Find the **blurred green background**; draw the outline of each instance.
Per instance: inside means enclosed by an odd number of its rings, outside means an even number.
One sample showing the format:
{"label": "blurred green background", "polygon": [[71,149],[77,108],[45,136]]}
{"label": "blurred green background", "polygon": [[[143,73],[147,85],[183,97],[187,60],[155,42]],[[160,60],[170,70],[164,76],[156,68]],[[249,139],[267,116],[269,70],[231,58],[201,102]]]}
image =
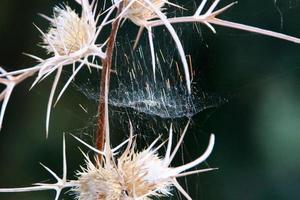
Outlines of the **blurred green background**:
{"label": "blurred green background", "polygon": [[[204,150],[211,132],[216,133],[216,145],[213,153],[205,164],[199,167],[218,167],[219,170],[182,179],[181,182],[194,199],[200,200],[270,199],[274,200],[291,199],[299,199],[300,177],[300,91],[300,45],[295,44],[255,34],[217,27],[217,35],[212,34],[206,27],[201,26],[202,33],[201,37],[195,37],[184,27],[182,37],[188,54],[192,55],[193,65],[199,73],[198,81],[211,93],[227,98],[228,102],[216,108],[202,112],[193,117],[192,127],[186,138],[183,153],[186,162],[200,155]],[[87,98],[74,87],[69,88],[60,102],[53,110],[50,125],[50,138],[45,140],[45,120],[48,97],[53,77],[44,81],[32,90],[28,90],[33,79],[28,80],[16,88],[9,103],[0,137],[0,187],[17,187],[28,186],[32,183],[48,181],[53,181],[51,176],[38,164],[41,162],[60,175],[62,171],[62,132],[78,134],[91,143],[93,136],[93,117],[96,113],[97,103]],[[51,15],[53,6],[62,1],[38,0],[0,0],[0,65],[9,71],[21,68],[33,66],[35,62],[21,53],[25,52],[40,56],[45,56],[44,50],[36,45],[41,41],[39,32],[33,26],[33,22],[46,31],[48,23],[36,14],[40,13]],[[223,14],[222,18],[284,33],[300,37],[300,0],[241,0],[235,7]],[[67,135],[68,170],[70,179],[74,177],[74,173],[83,163],[83,157],[76,146],[87,150]],[[38,200],[54,199],[54,191],[17,194],[0,194],[0,200]],[[124,135],[116,134],[127,129],[112,126],[113,137],[115,141],[124,139]],[[79,86],[92,76],[98,76],[97,72],[92,74],[84,73],[76,80]],[[70,70],[64,70],[64,81],[70,76]],[[193,1],[180,1],[181,5],[193,5]],[[155,129],[155,121],[161,121],[157,118],[143,123],[151,123]],[[133,32],[138,30],[124,27],[123,32]],[[220,7],[232,2],[227,0],[222,0]],[[177,120],[182,128],[186,119]],[[173,166],[181,164],[180,155]],[[80,108],[79,103],[87,109],[87,114]],[[122,120],[112,115],[113,122]],[[149,134],[147,141],[156,137]],[[67,4],[77,7],[71,0]],[[67,194],[61,198],[69,198]],[[182,198],[175,195],[175,199]],[[167,120],[165,127],[169,125]]]}

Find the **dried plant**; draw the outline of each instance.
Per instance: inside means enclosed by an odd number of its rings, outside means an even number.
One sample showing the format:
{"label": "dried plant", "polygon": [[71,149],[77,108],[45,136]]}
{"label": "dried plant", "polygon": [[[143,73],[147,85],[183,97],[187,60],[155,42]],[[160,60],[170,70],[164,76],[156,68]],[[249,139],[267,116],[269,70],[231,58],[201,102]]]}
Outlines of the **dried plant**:
{"label": "dried plant", "polygon": [[[2,92],[0,98],[3,102],[0,115],[0,126],[2,126],[3,117],[10,97],[14,87],[27,78],[37,74],[36,78],[32,85],[34,86],[54,72],[56,73],[48,101],[46,121],[46,134],[48,138],[50,113],[56,90],[63,68],[73,66],[72,74],[58,95],[54,106],[61,97],[71,82],[81,69],[85,67],[91,70],[91,68],[101,69],[101,80],[100,85],[98,129],[96,136],[96,147],[91,146],[74,136],[78,140],[96,152],[97,156],[93,163],[85,154],[86,165],[77,175],[77,180],[67,181],[67,171],[65,147],[65,138],[63,149],[63,178],[59,178],[54,172],[44,166],[58,182],[54,184],[37,184],[33,187],[5,189],[0,189],[0,192],[24,192],[46,190],[56,190],[56,200],[59,198],[62,189],[69,188],[74,192],[76,199],[87,200],[105,199],[109,200],[126,199],[150,199],[154,197],[171,195],[173,186],[179,190],[187,199],[191,199],[187,193],[178,183],[176,178],[206,171],[213,169],[189,171],[207,159],[213,149],[214,141],[214,135],[211,136],[208,148],[203,155],[191,162],[178,167],[171,167],[170,165],[180,145],[187,130],[188,124],[173,151],[172,150],[173,131],[171,126],[169,134],[169,140],[166,152],[163,158],[159,156],[157,151],[163,144],[156,146],[158,139],[153,142],[150,146],[141,151],[136,151],[132,125],[130,129],[130,138],[115,148],[111,150],[108,108],[108,98],[113,56],[119,27],[122,21],[129,20],[139,27],[134,47],[138,45],[140,37],[145,28],[148,34],[154,78],[156,69],[156,56],[153,39],[153,28],[160,26],[165,26],[175,43],[184,71],[187,90],[191,93],[191,81],[189,67],[183,46],[173,26],[174,23],[202,23],[211,29],[213,33],[217,33],[213,25],[218,25],[262,34],[300,44],[300,39],[291,36],[233,22],[219,19],[220,15],[237,3],[235,2],[216,10],[220,0],[215,0],[209,7],[207,0],[203,0],[192,16],[184,16],[168,17],[167,6],[171,6],[177,9],[183,9],[182,7],[166,0],[112,0],[110,7],[101,12],[97,12],[97,0],[75,0],[82,8],[81,14],[77,14],[73,9],[68,6],[55,7],[53,17],[41,16],[50,22],[50,28],[45,32],[36,26],[43,38],[43,47],[49,55],[46,59],[33,55],[27,55],[37,60],[38,64],[32,67],[15,71],[7,72],[1,67],[0,83],[6,86]],[[104,38],[101,31],[108,26],[112,26],[108,38]],[[116,156],[121,147],[127,143],[127,147],[120,156]],[[96,43],[100,37],[103,43]],[[101,60],[101,65],[96,61]],[[209,8],[204,11],[205,6]]]}
{"label": "dried plant", "polygon": [[[86,167],[81,167],[81,171],[76,172],[77,180],[67,180],[67,170],[66,153],[65,136],[63,139],[63,177],[59,178],[56,174],[47,167],[42,165],[58,182],[54,184],[38,183],[31,187],[19,188],[0,189],[0,192],[23,192],[49,190],[56,190],[56,195],[55,200],[59,198],[60,194],[63,189],[68,188],[75,194],[75,199],[85,200],[108,199],[116,200],[133,199],[150,199],[154,197],[170,196],[172,191],[173,186],[179,190],[187,199],[192,199],[176,180],[177,178],[208,171],[214,170],[213,168],[191,171],[187,171],[206,160],[211,153],[213,149],[215,139],[213,134],[212,134],[207,148],[203,155],[191,162],[177,167],[169,167],[176,154],[183,140],[189,124],[187,124],[178,142],[172,152],[172,147],[173,131],[171,125],[169,133],[169,139],[166,152],[163,158],[158,155],[158,150],[165,144],[163,143],[157,146],[158,138],[148,147],[145,150],[137,151],[133,134],[133,126],[130,127],[130,138],[118,146],[112,149],[108,138],[103,152],[91,146],[75,136],[76,139],[98,154],[102,155],[100,162],[95,156],[96,163],[92,162],[87,155],[83,153],[85,157]],[[120,157],[116,157],[120,148],[127,143],[128,143],[126,148]]]}

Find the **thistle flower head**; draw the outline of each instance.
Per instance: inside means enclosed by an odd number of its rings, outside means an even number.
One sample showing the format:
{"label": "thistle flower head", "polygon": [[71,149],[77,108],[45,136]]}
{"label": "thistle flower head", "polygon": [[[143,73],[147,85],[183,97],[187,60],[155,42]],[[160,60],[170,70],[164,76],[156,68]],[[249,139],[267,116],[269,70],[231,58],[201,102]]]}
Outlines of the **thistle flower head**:
{"label": "thistle flower head", "polygon": [[[67,168],[65,146],[65,138],[63,144],[63,177],[59,178],[56,174],[47,167],[43,166],[48,172],[50,172],[58,182],[53,184],[41,183],[35,184],[36,186],[20,188],[0,188],[0,192],[25,192],[47,190],[56,190],[56,200],[58,200],[60,194],[63,189],[68,188],[75,194],[75,199],[82,200],[148,200],[162,196],[170,196],[173,188],[177,188],[187,199],[191,199],[185,190],[179,184],[176,179],[180,177],[212,170],[211,168],[199,170],[187,171],[206,160],[212,151],[214,144],[214,135],[211,136],[207,150],[200,157],[189,163],[176,167],[169,167],[180,146],[188,126],[186,126],[184,131],[178,142],[172,152],[172,141],[173,135],[172,126],[169,133],[169,140],[166,152],[164,156],[159,156],[158,151],[164,144],[157,145],[159,138],[156,139],[148,148],[141,151],[137,151],[131,130],[130,138],[112,150],[110,144],[106,143],[106,148],[103,152],[96,149],[74,136],[78,140],[92,150],[102,155],[101,162],[97,159],[95,163],[90,160],[88,156],[84,154],[86,162],[86,167],[81,167],[81,171],[77,171],[77,180],[67,180]],[[120,148],[127,143],[127,147],[120,156],[116,156]]]}
{"label": "thistle flower head", "polygon": [[122,174],[124,181],[124,185],[126,189],[126,194],[133,199],[142,197],[142,199],[148,197],[152,196],[169,195],[171,190],[172,182],[168,174],[170,174],[170,169],[164,163],[163,159],[159,157],[157,153],[150,150],[146,150],[139,152],[134,151],[129,154],[123,155],[118,159],[118,169]]}
{"label": "thistle flower head", "polygon": [[77,195],[79,200],[95,200],[118,199],[122,194],[122,190],[121,185],[119,179],[120,179],[115,168],[111,168],[106,165],[103,167],[97,167],[88,159],[86,160],[87,168],[82,171],[77,173],[78,179],[78,186],[72,189]]}
{"label": "thistle flower head", "polygon": [[96,24],[85,15],[79,17],[77,13],[68,6],[63,7],[54,7],[54,14],[53,18],[46,18],[51,21],[51,26],[43,39],[44,44],[43,47],[46,48],[49,53],[53,53],[57,52],[61,55],[67,55],[75,52],[85,47],[89,46],[92,42],[94,38],[96,29]]}
{"label": "thistle flower head", "polygon": [[[105,163],[101,165],[99,162],[95,165],[89,160],[87,160],[87,167],[82,169],[82,172],[77,172],[78,180],[78,186],[72,189],[79,200],[110,200],[149,199],[150,196],[154,196],[169,195],[172,183],[169,179],[157,181],[157,177],[169,171],[168,168],[163,166],[163,160],[159,158],[156,154],[152,154],[149,152],[144,151],[142,152],[130,152],[130,154],[123,155],[117,159],[117,165],[112,165]],[[164,170],[158,174],[159,170]]]}
{"label": "thistle flower head", "polygon": [[[158,17],[155,11],[143,0],[124,0],[123,2],[123,6],[128,9],[127,10],[125,16],[125,17],[129,19],[134,23],[139,26],[145,26],[145,25],[148,21],[153,19],[158,18]],[[167,1],[163,0],[150,0],[152,5],[157,9],[162,11],[163,9],[163,7]]]}
{"label": "thistle flower head", "polygon": [[[77,173],[78,179],[78,186],[73,189],[80,200],[95,200],[99,199],[120,200],[134,200],[139,199],[144,200],[151,199],[154,197],[167,196],[171,195],[172,188],[175,186],[180,192],[188,198],[190,198],[184,190],[178,183],[176,178],[179,177],[211,170],[213,169],[195,170],[197,171],[184,172],[196,166],[205,160],[206,160],[212,151],[214,143],[214,135],[211,136],[210,142],[208,147],[204,154],[195,160],[187,164],[177,167],[170,167],[170,164],[178,150],[187,129],[187,125],[178,143],[171,153],[172,143],[172,126],[169,135],[169,142],[165,156],[159,156],[158,149],[162,147],[164,143],[157,146],[158,138],[146,149],[141,151],[137,150],[132,136],[129,138],[126,150],[119,157],[109,156],[116,154],[116,150],[112,150],[107,156],[105,152],[110,152],[108,151],[100,152],[95,150],[103,155],[101,165],[98,161],[95,166],[87,157],[87,167],[82,169],[82,172]],[[82,141],[81,142],[86,145],[91,147]]]}
{"label": "thistle flower head", "polygon": [[[14,84],[14,86],[29,77],[37,73],[38,75],[32,85],[32,87],[50,75],[56,72],[55,78],[53,82],[47,106],[46,125],[46,135],[48,136],[50,116],[51,109],[56,91],[62,72],[62,68],[72,65],[73,67],[73,73],[64,86],[58,95],[54,104],[57,103],[71,82],[79,72],[82,69],[86,66],[91,70],[91,68],[102,69],[102,67],[96,62],[96,58],[104,59],[106,56],[102,49],[107,44],[97,44],[96,41],[104,26],[110,24],[109,19],[110,15],[113,13],[114,7],[110,8],[106,16],[98,26],[97,23],[99,16],[97,13],[95,0],[90,4],[88,0],[78,0],[77,2],[81,5],[82,11],[80,16],[68,6],[58,7],[54,7],[54,14],[53,18],[41,15],[49,21],[50,21],[51,25],[48,32],[44,33],[40,28],[36,27],[43,36],[43,47],[52,55],[45,59],[39,57],[34,55],[28,55],[39,62],[36,66],[29,68],[6,73],[0,72],[0,78],[6,78],[13,75],[13,79],[17,79]],[[5,102],[2,110],[5,110],[7,102]],[[0,126],[1,124],[1,115],[4,116],[0,112]],[[6,96],[8,97],[10,93],[6,91],[7,95]],[[0,101],[2,100],[0,96]]]}

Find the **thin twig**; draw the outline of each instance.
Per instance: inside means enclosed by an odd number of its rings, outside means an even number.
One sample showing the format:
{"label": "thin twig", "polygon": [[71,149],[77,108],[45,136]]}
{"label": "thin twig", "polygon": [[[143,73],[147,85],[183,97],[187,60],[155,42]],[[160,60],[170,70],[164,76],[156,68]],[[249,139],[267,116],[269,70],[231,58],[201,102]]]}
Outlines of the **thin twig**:
{"label": "thin twig", "polygon": [[[203,8],[203,4],[201,4],[195,14],[191,16],[178,17],[170,18],[167,19],[169,23],[173,24],[178,23],[192,23],[196,22],[206,24],[215,34],[216,32],[212,24],[241,30],[260,34],[292,42],[300,44],[300,38],[295,37],[284,34],[255,27],[229,21],[224,20],[217,18],[218,16],[236,4],[238,2],[234,2],[218,10],[214,11],[217,2],[219,2],[220,1],[215,1],[216,3],[212,5],[206,13],[202,14],[201,13],[201,12]],[[163,20],[159,19],[157,20],[149,21],[146,27],[150,27],[165,26],[165,22]],[[204,5],[207,1],[203,1]]]}
{"label": "thin twig", "polygon": [[[102,60],[103,69],[102,70],[100,84],[100,94],[99,98],[98,115],[98,128],[96,136],[96,148],[101,151],[104,149],[105,140],[110,138],[106,138],[106,134],[109,130],[108,117],[108,95],[110,79],[110,75],[113,56],[116,38],[118,31],[121,19],[120,17],[113,22],[112,27],[111,33],[109,37],[109,41],[107,47],[106,54],[106,58]],[[117,14],[115,15],[117,16],[121,13],[122,7],[122,3],[120,3]],[[99,156],[101,157],[100,153]]]}

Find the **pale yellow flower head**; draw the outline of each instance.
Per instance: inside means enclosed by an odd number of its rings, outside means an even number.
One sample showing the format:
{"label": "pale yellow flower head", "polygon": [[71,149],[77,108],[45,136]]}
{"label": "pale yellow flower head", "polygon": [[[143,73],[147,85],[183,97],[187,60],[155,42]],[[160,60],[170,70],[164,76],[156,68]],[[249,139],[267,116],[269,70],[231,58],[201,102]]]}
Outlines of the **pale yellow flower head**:
{"label": "pale yellow flower head", "polygon": [[[139,26],[145,26],[149,20],[155,19],[158,18],[158,17],[155,11],[143,0],[124,0],[123,3],[123,5],[125,9],[128,8],[126,12],[125,17],[129,19],[134,23]],[[166,1],[162,0],[150,0],[151,4],[158,10],[162,11]]]}
{"label": "pale yellow flower head", "polygon": [[51,21],[51,26],[48,32],[43,39],[44,44],[43,46],[47,49],[49,53],[53,53],[57,52],[61,55],[67,55],[75,52],[85,47],[90,45],[93,40],[95,35],[96,25],[90,20],[85,16],[79,17],[77,13],[69,7],[65,6],[64,8],[58,7],[54,7],[54,14],[53,18],[47,18]]}
{"label": "pale yellow flower head", "polygon": [[91,161],[87,161],[87,168],[77,174],[78,178],[78,187],[74,190],[76,193],[77,199],[82,200],[94,200],[119,199],[122,194],[122,189],[119,176],[116,170],[107,166],[102,168],[96,167]]}
{"label": "pale yellow flower head", "polygon": [[77,138],[81,142],[91,148],[98,153],[102,154],[102,162],[97,161],[95,165],[86,155],[86,163],[87,167],[82,167],[82,171],[77,173],[77,186],[72,189],[79,200],[146,200],[155,199],[155,197],[166,197],[172,195],[172,190],[176,188],[185,196],[189,199],[188,195],[176,180],[179,177],[212,170],[212,168],[192,171],[188,171],[206,160],[211,153],[214,145],[214,135],[211,135],[210,141],[207,150],[200,157],[189,163],[176,167],[169,167],[180,146],[188,126],[187,125],[178,143],[172,149],[172,137],[173,139],[172,127],[170,128],[169,139],[165,156],[159,156],[158,151],[165,143],[157,145],[158,138],[147,148],[141,151],[137,150],[132,134],[130,138],[124,142],[128,142],[127,147],[120,156],[112,156],[118,153],[120,146],[112,150],[107,144],[105,149],[102,153]]}

